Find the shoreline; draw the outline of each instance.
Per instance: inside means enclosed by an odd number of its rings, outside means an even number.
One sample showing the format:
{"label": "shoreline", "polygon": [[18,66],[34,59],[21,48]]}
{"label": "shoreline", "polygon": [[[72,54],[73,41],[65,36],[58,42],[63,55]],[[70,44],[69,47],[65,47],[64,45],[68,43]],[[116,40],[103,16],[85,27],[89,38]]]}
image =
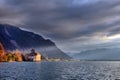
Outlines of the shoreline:
{"label": "shoreline", "polygon": [[30,63],[43,62],[112,62],[110,61],[115,62],[120,62],[120,60],[66,60],[54,61],[40,60],[42,61],[6,61],[8,62],[4,61],[0,62],[1,63],[14,63],[14,62],[18,63],[27,62],[25,63],[29,62],[27,63],[31,62]]}

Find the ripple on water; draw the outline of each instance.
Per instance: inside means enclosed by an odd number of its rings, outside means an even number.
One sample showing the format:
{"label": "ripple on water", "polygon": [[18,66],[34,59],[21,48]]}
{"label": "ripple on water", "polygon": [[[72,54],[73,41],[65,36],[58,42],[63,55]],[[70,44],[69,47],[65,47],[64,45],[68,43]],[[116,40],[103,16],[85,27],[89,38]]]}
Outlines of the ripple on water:
{"label": "ripple on water", "polygon": [[87,61],[85,62],[35,62],[31,63],[27,62],[16,63],[18,62],[10,63],[0,63],[0,80],[120,80],[120,62],[107,62],[103,61],[99,62],[100,61],[96,62]]}

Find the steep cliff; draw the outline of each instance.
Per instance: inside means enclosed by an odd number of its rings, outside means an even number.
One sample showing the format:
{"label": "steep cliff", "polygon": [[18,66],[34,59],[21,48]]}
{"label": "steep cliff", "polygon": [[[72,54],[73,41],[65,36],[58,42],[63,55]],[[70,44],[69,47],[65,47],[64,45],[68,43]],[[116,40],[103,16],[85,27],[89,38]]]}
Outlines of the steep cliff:
{"label": "steep cliff", "polygon": [[3,45],[6,51],[7,50],[13,50],[17,49],[22,50],[28,50],[32,48],[34,48],[38,51],[39,51],[45,56],[52,58],[64,58],[62,59],[67,58],[65,59],[71,58],[63,52],[58,48],[57,47],[51,40],[47,39],[47,40],[45,39],[41,36],[32,32],[25,31],[20,29],[20,28],[9,25],[0,24],[0,41]]}

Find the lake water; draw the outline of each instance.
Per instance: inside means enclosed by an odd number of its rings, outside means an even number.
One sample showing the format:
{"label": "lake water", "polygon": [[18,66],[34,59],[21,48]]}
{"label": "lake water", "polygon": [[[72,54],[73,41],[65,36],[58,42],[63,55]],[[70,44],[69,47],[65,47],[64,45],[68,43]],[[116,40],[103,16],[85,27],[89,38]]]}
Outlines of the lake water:
{"label": "lake water", "polygon": [[72,61],[70,62],[22,62],[4,63],[0,63],[0,80],[120,80],[120,62],[118,61],[86,61]]}

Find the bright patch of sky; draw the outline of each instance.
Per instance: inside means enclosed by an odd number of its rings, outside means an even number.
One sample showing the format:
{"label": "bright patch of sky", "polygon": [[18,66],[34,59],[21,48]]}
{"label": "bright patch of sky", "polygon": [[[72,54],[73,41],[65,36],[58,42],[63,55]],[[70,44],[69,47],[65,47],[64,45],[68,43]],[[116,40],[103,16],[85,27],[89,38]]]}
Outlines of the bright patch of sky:
{"label": "bright patch of sky", "polygon": [[23,29],[37,33],[43,36],[47,39],[51,39],[59,48],[65,52],[69,51],[70,52],[78,52],[83,49],[86,49],[100,47],[106,47],[104,46],[112,47],[114,43],[116,46],[116,41],[119,42],[120,40],[120,0],[0,0],[0,23],[5,23],[13,25],[22,27]]}
{"label": "bright patch of sky", "polygon": [[83,5],[87,4],[94,3],[99,0],[73,0],[73,5]]}

